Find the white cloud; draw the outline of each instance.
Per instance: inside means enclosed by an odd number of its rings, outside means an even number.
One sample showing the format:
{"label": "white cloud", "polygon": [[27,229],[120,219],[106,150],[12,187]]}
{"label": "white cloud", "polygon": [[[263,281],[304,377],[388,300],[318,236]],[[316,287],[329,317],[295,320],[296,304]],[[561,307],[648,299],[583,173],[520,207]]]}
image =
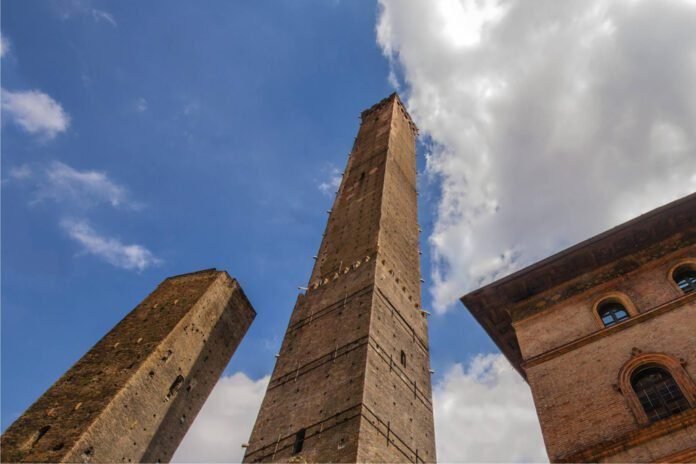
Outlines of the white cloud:
{"label": "white cloud", "polygon": [[172,462],[241,462],[244,452],[241,445],[248,441],[269,380],[268,376],[255,381],[241,372],[228,376],[222,377],[216,385],[173,457]]}
{"label": "white cloud", "polygon": [[33,170],[29,165],[25,164],[19,166],[13,167],[9,169],[9,174],[10,178],[15,180],[22,181],[31,178],[33,175]]}
{"label": "white cloud", "polygon": [[23,179],[27,180],[33,177],[37,186],[33,203],[37,203],[48,199],[71,206],[85,208],[105,203],[109,204],[114,207],[123,207],[137,210],[141,206],[131,199],[126,188],[110,179],[106,173],[92,170],[81,171],[61,162],[53,161],[37,172],[33,170],[26,171]]}
{"label": "white cloud", "polygon": [[84,252],[100,258],[112,265],[123,269],[141,271],[160,263],[159,259],[154,256],[147,248],[137,244],[125,244],[117,239],[101,235],[97,232],[84,220],[75,220],[65,219],[61,222],[61,226],[68,235],[82,246]]}
{"label": "white cloud", "polygon": [[501,354],[476,355],[466,369],[460,364],[453,365],[438,384],[434,386],[434,407],[438,461],[443,462],[548,462],[538,421],[530,391],[527,385]]}
{"label": "white cloud", "polygon": [[96,22],[105,21],[112,25],[113,27],[117,27],[117,23],[113,15],[107,11],[96,9],[92,9],[91,12],[93,17]]}
{"label": "white cloud", "polygon": [[377,29],[378,41],[407,90],[408,107],[422,133],[432,140],[427,163],[428,180],[438,182],[441,192],[430,243],[433,257],[434,308],[441,312],[452,307],[460,295],[641,213],[696,190],[696,54],[696,4],[674,0],[662,2],[614,2],[595,0],[517,2],[464,0],[454,1],[382,0]]}
{"label": "white cloud", "polygon": [[148,108],[148,103],[146,99],[142,97],[139,97],[135,103],[135,107],[136,111],[141,112],[145,112]]}
{"label": "white cloud", "polygon": [[113,14],[107,11],[93,7],[94,2],[91,0],[61,0],[50,3],[59,17],[63,20],[68,20],[77,17],[91,17],[95,23],[99,23],[103,21],[114,27],[118,25]]}
{"label": "white cloud", "polygon": [[318,188],[322,193],[328,196],[333,197],[340,186],[342,178],[342,172],[337,168],[334,167],[330,169],[329,179],[318,184]]}
{"label": "white cloud", "polygon": [[5,56],[5,54],[9,51],[9,47],[10,48],[8,39],[3,35],[0,34],[0,58]]}
{"label": "white cloud", "polygon": [[71,120],[59,103],[43,92],[36,90],[12,92],[3,88],[1,100],[2,109],[6,115],[28,133],[41,136],[49,139],[66,130]]}

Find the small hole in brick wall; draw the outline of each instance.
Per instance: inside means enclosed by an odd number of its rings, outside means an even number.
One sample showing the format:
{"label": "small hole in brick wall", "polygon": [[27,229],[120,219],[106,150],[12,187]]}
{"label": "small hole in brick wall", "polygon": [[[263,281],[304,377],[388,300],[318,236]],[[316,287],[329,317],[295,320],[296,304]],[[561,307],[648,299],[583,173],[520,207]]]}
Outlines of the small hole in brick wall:
{"label": "small hole in brick wall", "polygon": [[155,373],[152,369],[151,372],[150,370],[148,374],[151,378],[152,377],[156,374]]}
{"label": "small hole in brick wall", "polygon": [[58,444],[54,446],[53,445],[52,451],[57,451],[61,450],[64,446],[64,442],[63,444],[62,442]]}

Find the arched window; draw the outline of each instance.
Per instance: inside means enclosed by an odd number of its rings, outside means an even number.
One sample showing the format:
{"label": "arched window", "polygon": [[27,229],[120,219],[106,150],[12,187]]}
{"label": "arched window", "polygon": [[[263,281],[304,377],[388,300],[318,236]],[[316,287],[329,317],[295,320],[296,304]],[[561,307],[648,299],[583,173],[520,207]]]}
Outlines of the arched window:
{"label": "arched window", "polygon": [[406,364],[407,360],[405,352],[402,350],[401,349],[400,357],[400,361],[403,367],[406,367]]}
{"label": "arched window", "polygon": [[679,267],[675,270],[673,274],[673,278],[676,283],[679,287],[684,293],[688,293],[696,291],[696,268],[690,265],[684,265]]}
{"label": "arched window", "polygon": [[626,308],[621,303],[614,301],[609,301],[600,304],[597,311],[605,327],[608,327],[629,318],[629,314]]}
{"label": "arched window", "polygon": [[636,370],[631,377],[631,385],[637,396],[644,411],[650,422],[657,421],[691,408],[688,401],[670,373],[665,369],[661,367],[653,365],[649,365]]}

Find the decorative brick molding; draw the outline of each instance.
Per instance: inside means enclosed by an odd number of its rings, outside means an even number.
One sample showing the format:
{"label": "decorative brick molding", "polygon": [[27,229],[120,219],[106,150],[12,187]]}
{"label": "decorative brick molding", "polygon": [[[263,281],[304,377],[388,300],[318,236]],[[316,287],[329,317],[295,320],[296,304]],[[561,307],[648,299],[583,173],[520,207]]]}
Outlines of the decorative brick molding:
{"label": "decorative brick molding", "polygon": [[[668,354],[660,353],[652,353],[640,354],[634,355],[632,352],[632,356],[622,367],[618,376],[618,385],[621,392],[625,398],[630,409],[636,418],[639,424],[646,425],[651,424],[631,384],[631,378],[636,369],[648,365],[653,365],[666,369],[674,379],[677,384],[692,408],[696,407],[696,385],[683,367],[681,362]],[[634,353],[639,352],[637,349]]]}
{"label": "decorative brick molding", "polygon": [[[586,462],[598,462],[602,459],[630,449],[652,440],[689,427],[696,425],[696,409],[692,408],[681,413],[639,429],[586,448],[580,451],[569,454],[551,457],[551,462],[565,462],[569,463]],[[673,458],[672,462],[690,462],[675,460],[682,453],[688,454],[694,449],[690,448],[664,458]],[[670,462],[660,459],[655,462]]]}
{"label": "decorative brick molding", "polygon": [[665,463],[683,463],[696,462],[696,446],[688,449],[677,452],[660,458],[656,460],[656,462]]}

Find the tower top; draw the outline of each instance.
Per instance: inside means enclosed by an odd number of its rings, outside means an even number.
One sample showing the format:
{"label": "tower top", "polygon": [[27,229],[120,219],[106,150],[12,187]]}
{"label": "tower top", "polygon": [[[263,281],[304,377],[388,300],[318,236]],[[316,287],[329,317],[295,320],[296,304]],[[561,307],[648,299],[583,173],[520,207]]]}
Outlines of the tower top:
{"label": "tower top", "polygon": [[360,117],[363,122],[366,118],[378,110],[389,104],[396,104],[408,123],[413,133],[414,137],[417,136],[419,131],[417,126],[413,121],[405,106],[401,100],[397,92],[395,92],[362,112]]}

